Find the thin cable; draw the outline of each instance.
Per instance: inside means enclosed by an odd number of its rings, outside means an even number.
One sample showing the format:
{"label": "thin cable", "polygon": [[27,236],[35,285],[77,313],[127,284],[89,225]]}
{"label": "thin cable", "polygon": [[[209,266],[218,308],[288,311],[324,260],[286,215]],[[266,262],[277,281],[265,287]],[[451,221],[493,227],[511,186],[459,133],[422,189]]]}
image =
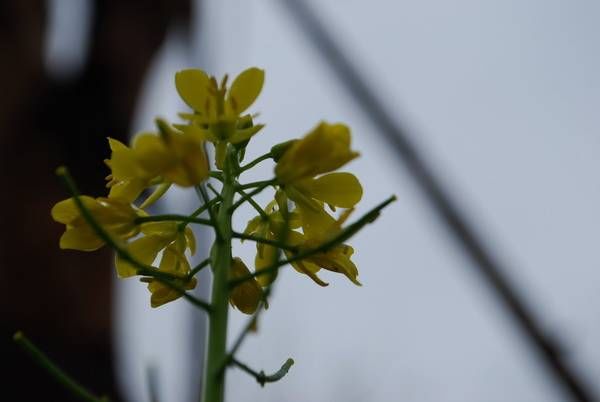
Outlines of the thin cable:
{"label": "thin cable", "polygon": [[589,402],[598,400],[591,391],[562,360],[556,345],[545,336],[538,321],[504,275],[506,271],[479,239],[456,203],[445,191],[427,163],[412,143],[406,130],[395,121],[385,108],[383,103],[368,86],[366,81],[320,21],[304,0],[284,0],[280,2],[308,40],[314,47],[339,80],[340,84],[345,88],[388,145],[397,151],[404,165],[425,195],[431,206],[477,269],[486,283],[501,302],[529,342],[549,371],[563,386],[565,391],[576,401]]}

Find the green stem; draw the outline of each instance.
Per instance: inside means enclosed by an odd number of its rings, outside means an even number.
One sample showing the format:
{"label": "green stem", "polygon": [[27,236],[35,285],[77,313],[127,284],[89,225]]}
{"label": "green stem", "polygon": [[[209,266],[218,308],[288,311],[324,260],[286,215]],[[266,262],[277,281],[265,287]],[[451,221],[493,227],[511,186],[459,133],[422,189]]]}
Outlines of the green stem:
{"label": "green stem", "polygon": [[209,174],[210,177],[213,178],[214,178],[220,181],[223,181],[223,176],[222,172],[218,171],[210,171]]}
{"label": "green stem", "polygon": [[237,192],[242,196],[242,198],[249,202],[252,206],[259,214],[263,220],[268,221],[269,217],[268,215],[253,198],[248,195],[244,190],[237,188]]}
{"label": "green stem", "polygon": [[248,240],[253,241],[259,243],[270,245],[281,249],[294,252],[298,251],[297,247],[285,244],[282,242],[274,239],[270,239],[252,235],[236,232],[232,232],[232,237],[244,240]]}
{"label": "green stem", "polygon": [[[222,238],[222,234],[217,221],[217,217],[214,210],[213,206],[209,205],[207,209],[211,223],[214,228],[217,239],[218,240]],[[196,185],[195,189],[197,193],[202,199],[207,206],[210,203],[208,195],[205,189],[202,185]],[[221,199],[221,207],[224,201],[225,200]]]}
{"label": "green stem", "polygon": [[188,275],[188,279],[190,279],[194,276],[204,268],[210,264],[211,262],[210,258],[207,258],[192,269]]}
{"label": "green stem", "polygon": [[218,235],[213,246],[213,276],[211,302],[212,310],[209,319],[209,324],[207,346],[207,355],[204,374],[202,402],[223,402],[225,386],[225,373],[219,369],[226,356],[227,327],[229,304],[229,272],[232,262],[232,214],[231,209],[235,193],[235,181],[234,162],[235,154],[234,148],[230,146],[227,151],[223,171],[222,201],[216,219],[216,229],[220,235]]}
{"label": "green stem", "polygon": [[[191,218],[195,218],[212,206],[216,203],[220,202],[220,196],[214,198],[207,203],[205,203],[189,215]],[[181,222],[179,225],[178,230],[183,230],[187,224],[187,222]]]}
{"label": "green stem", "polygon": [[232,357],[231,364],[236,366],[244,371],[254,377],[260,385],[264,387],[265,383],[274,382],[278,381],[284,377],[288,372],[291,367],[294,363],[294,360],[290,358],[287,359],[278,371],[270,375],[268,375],[263,371],[258,372],[247,365]]}
{"label": "green stem", "polygon": [[265,160],[272,158],[271,152],[269,152],[255,159],[247,164],[239,168],[239,173],[241,173],[253,167],[259,163]]}
{"label": "green stem", "polygon": [[266,180],[253,182],[242,184],[238,184],[236,187],[239,189],[246,189],[260,187],[264,188],[265,187],[276,183],[276,179],[269,179],[271,180]]}
{"label": "green stem", "polygon": [[[262,182],[262,184],[249,193],[242,195],[242,198],[240,199],[236,202],[230,207],[230,213],[232,213],[241,205],[255,195],[259,193],[263,190],[270,185],[276,184],[274,179],[272,180]],[[242,186],[237,188],[237,190],[243,189]]]}
{"label": "green stem", "polygon": [[40,350],[20,331],[18,331],[13,335],[13,340],[31,356],[36,363],[44,369],[64,387],[76,396],[82,400],[90,402],[108,402],[109,400],[107,396],[98,397],[93,394],[74,380],[54,363]]}
{"label": "green stem", "polygon": [[220,197],[220,195],[219,193],[211,183],[207,183],[206,185],[213,193],[216,197]]}
{"label": "green stem", "polygon": [[154,222],[173,221],[189,223],[193,223],[211,226],[213,225],[211,220],[189,216],[184,215],[172,214],[162,214],[164,215],[159,215],[139,217],[135,219],[134,224],[140,224],[148,222]]}

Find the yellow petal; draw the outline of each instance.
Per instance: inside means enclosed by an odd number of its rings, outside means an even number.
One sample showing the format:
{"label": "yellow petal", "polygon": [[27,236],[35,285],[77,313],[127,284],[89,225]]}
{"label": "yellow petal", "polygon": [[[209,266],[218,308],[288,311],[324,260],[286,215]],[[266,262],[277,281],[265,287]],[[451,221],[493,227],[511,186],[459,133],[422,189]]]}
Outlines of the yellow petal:
{"label": "yellow petal", "polygon": [[184,233],[186,241],[186,245],[189,250],[190,250],[190,254],[193,255],[196,253],[196,239],[193,231],[190,227],[186,226]]}
{"label": "yellow petal", "polygon": [[255,217],[249,221],[243,233],[247,235],[249,235],[255,233],[258,229],[260,225],[265,223],[261,216],[257,216]]}
{"label": "yellow petal", "polygon": [[166,247],[163,253],[159,267],[159,270],[170,273],[177,274],[186,275],[190,270],[190,266],[184,254],[180,253],[176,248],[175,245],[171,245]]}
{"label": "yellow petal", "polygon": [[143,234],[150,235],[155,235],[171,239],[171,241],[175,240],[177,233],[178,224],[173,221],[163,221],[161,222],[149,222],[141,224],[141,230]]}
{"label": "yellow petal", "polygon": [[204,71],[197,69],[188,69],[177,72],[175,76],[175,83],[177,91],[185,103],[196,111],[202,113],[203,113],[209,96],[208,87],[209,89],[209,77]]}
{"label": "yellow petal", "polygon": [[335,170],[358,156],[358,153],[351,150],[350,145],[351,140],[349,128],[342,124],[330,124],[322,122],[302,139],[293,143],[285,152],[276,165],[275,172],[278,179],[283,184],[292,183],[301,179],[313,177],[319,174],[330,172]]}
{"label": "yellow petal", "polygon": [[[267,268],[271,267],[275,260],[277,249],[272,246],[263,244],[259,252],[257,252],[255,259],[255,268],[257,272],[259,272]],[[264,287],[270,284],[276,279],[278,271],[273,271],[272,273],[266,274],[261,275],[256,277],[256,279],[260,285]]]}
{"label": "yellow petal", "polygon": [[126,146],[122,143],[112,138],[108,138],[110,147],[112,151],[111,155],[111,159],[107,161],[107,163],[111,170],[113,179],[120,180],[125,180],[140,177],[144,174],[143,173],[136,159],[134,151]]}
{"label": "yellow petal", "polygon": [[138,216],[137,211],[133,208],[130,203],[124,200],[100,197],[96,199],[97,203],[89,208],[90,211],[99,224],[115,234],[120,236],[131,237],[128,233],[133,232],[137,233],[137,226],[133,223]]}
{"label": "yellow petal", "polygon": [[[80,212],[78,207],[77,207],[73,198],[70,198],[59,202],[55,204],[51,211],[51,215],[53,219],[57,222],[65,224],[70,224],[78,218],[80,217]],[[89,209],[98,202],[94,198],[87,196],[79,196],[80,199],[84,205]]]}
{"label": "yellow petal", "polygon": [[361,283],[357,280],[358,270],[355,264],[350,259],[350,258],[354,251],[352,247],[343,244],[325,253],[320,253],[310,257],[310,261],[325,269],[343,274],[351,280],[356,285],[361,286]]}
{"label": "yellow petal", "polygon": [[183,187],[189,187],[197,185],[201,183],[209,177],[209,169],[208,160],[202,144],[187,140],[181,142],[180,152],[176,163],[171,169],[167,170],[163,173],[164,177],[168,180]]}
{"label": "yellow petal", "polygon": [[339,227],[335,219],[326,212],[322,207],[317,210],[307,207],[303,204],[298,203],[297,207],[300,212],[302,227],[307,239],[318,244],[328,240],[339,232]]}
{"label": "yellow petal", "polygon": [[72,228],[68,228],[61,237],[59,243],[59,247],[62,249],[71,249],[83,251],[93,251],[98,249],[104,245],[104,243],[88,225],[84,226]]}
{"label": "yellow petal", "polygon": [[362,187],[356,177],[352,173],[339,172],[324,175],[316,179],[309,179],[297,184],[297,187],[301,188],[313,198],[338,207],[345,208],[352,208],[359,202],[362,196]]}
{"label": "yellow petal", "polygon": [[328,286],[328,283],[320,279],[316,274],[321,268],[312,263],[305,260],[300,261],[296,261],[291,264],[297,271],[306,275],[310,277],[314,282],[323,287]]}
{"label": "yellow petal", "polygon": [[[149,283],[148,288],[152,292],[151,299],[151,307],[155,308],[177,299],[182,296],[177,290],[174,290],[167,285],[163,284],[156,280],[153,280]],[[196,278],[191,278],[188,282],[184,283],[180,281],[175,282],[186,290],[190,290],[196,287],[197,282]]]}
{"label": "yellow petal", "polygon": [[[251,314],[255,312],[259,304],[262,297],[262,289],[258,282],[253,278],[242,283],[233,289],[230,293],[230,300],[232,304],[245,314]],[[237,279],[242,278],[250,274],[250,271],[240,258],[233,258],[230,274],[230,279]]]}
{"label": "yellow petal", "polygon": [[[126,248],[127,250],[136,260],[145,265],[151,265],[160,251],[162,249],[169,243],[169,239],[159,236],[154,236],[150,235],[141,237],[128,244]],[[123,278],[133,276],[137,274],[137,268],[117,255],[116,262],[116,268],[119,277]]]}
{"label": "yellow petal", "polygon": [[232,84],[227,96],[227,101],[234,113],[238,115],[244,111],[256,100],[262,89],[264,81],[264,70],[256,68],[249,68],[238,75]]}
{"label": "yellow petal", "polygon": [[141,193],[147,186],[147,181],[138,177],[133,179],[124,181],[118,181],[111,185],[109,194],[108,198],[116,199],[120,199],[129,203],[133,203],[137,199]]}
{"label": "yellow petal", "polygon": [[159,175],[174,163],[174,157],[168,150],[162,139],[158,136],[153,134],[146,133],[139,135],[134,139],[133,148],[137,161],[148,177],[152,178]]}
{"label": "yellow petal", "polygon": [[233,135],[229,138],[229,142],[233,144],[238,144],[242,142],[247,141],[254,136],[257,132],[261,130],[264,126],[262,123],[257,125],[243,129],[236,129]]}

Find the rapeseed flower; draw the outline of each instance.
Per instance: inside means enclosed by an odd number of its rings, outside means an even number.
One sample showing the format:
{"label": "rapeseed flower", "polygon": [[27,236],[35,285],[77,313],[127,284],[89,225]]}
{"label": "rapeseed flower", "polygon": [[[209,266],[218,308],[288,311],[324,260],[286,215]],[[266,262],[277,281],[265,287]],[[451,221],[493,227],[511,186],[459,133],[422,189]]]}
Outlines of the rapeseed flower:
{"label": "rapeseed flower", "polygon": [[[141,224],[141,231],[143,235],[126,245],[125,249],[136,261],[150,267],[162,251],[162,255],[157,269],[161,272],[177,277],[173,282],[186,290],[193,289],[196,285],[196,279],[187,277],[191,270],[190,265],[185,254],[188,249],[193,256],[196,250],[196,240],[190,227],[180,228],[177,222],[150,222]],[[143,281],[148,283],[148,288],[151,293],[151,306],[156,307],[181,297],[181,293],[158,280],[154,278],[143,278]],[[124,278],[138,275],[138,268],[121,257],[116,256],[116,267],[118,276]]]}
{"label": "rapeseed flower", "polygon": [[257,68],[250,68],[237,75],[230,88],[227,88],[227,76],[225,76],[219,85],[214,77],[209,77],[204,71],[197,69],[182,70],[175,75],[175,84],[178,92],[184,102],[194,110],[193,114],[180,113],[180,116],[192,123],[190,130],[195,132],[202,138],[213,143],[216,149],[216,166],[222,169],[227,144],[241,145],[245,143],[263,127],[263,125],[254,125],[250,115],[242,115],[254,102],[261,92],[264,81],[264,71]]}
{"label": "rapeseed flower", "polygon": [[[133,208],[129,203],[119,199],[103,198],[104,197],[94,198],[85,195],[79,197],[86,209],[90,212],[101,227],[116,241],[128,239],[138,234],[140,229],[135,220],[142,212]],[[72,249],[84,251],[94,251],[103,246],[104,242],[96,233],[81,214],[73,197],[56,203],[51,211],[52,218],[59,223],[65,224],[66,228],[59,242],[60,249]]]}
{"label": "rapeseed flower", "polygon": [[[300,213],[302,221],[303,234],[295,231],[291,232],[287,242],[298,249],[298,253],[317,248],[334,237],[341,231],[341,227],[352,211],[351,209],[344,211],[337,220],[332,217],[323,210],[317,211],[310,209],[302,209]],[[354,250],[351,246],[344,244],[338,244],[327,250],[313,254],[303,259],[291,263],[296,270],[308,276],[321,286],[329,285],[317,276],[317,272],[322,268],[334,272],[341,273],[357,285],[361,285],[357,278],[358,270],[356,266],[351,260]],[[295,254],[285,250],[286,256],[290,257]]]}
{"label": "rapeseed flower", "polygon": [[328,204],[332,209],[336,207],[351,208],[359,202],[362,196],[362,187],[356,177],[352,173],[338,172],[330,173],[357,157],[358,153],[350,149],[351,136],[349,128],[342,124],[330,124],[322,122],[305,137],[290,144],[276,163],[275,172],[278,183],[283,191],[297,204],[317,211],[322,208],[322,203]]}
{"label": "rapeseed flower", "polygon": [[157,120],[159,135],[151,133],[144,133],[137,136],[134,140],[131,148],[114,139],[109,138],[109,143],[112,151],[111,158],[105,161],[111,170],[111,174],[107,177],[109,181],[107,185],[110,189],[109,198],[119,198],[133,203],[143,190],[153,184],[169,184],[173,183],[185,187],[189,187],[199,184],[207,178],[209,173],[208,161],[204,149],[204,141],[195,133],[186,129],[179,131],[161,120]]}
{"label": "rapeseed flower", "polygon": [[[258,215],[249,221],[244,231],[245,235],[254,235],[269,240],[274,240],[281,236],[286,237],[283,233],[285,222],[280,210],[277,210],[278,201],[274,200],[269,203],[265,209],[266,217]],[[275,246],[258,242],[256,244],[257,252],[255,258],[255,268],[257,272],[265,269],[269,267],[274,263],[277,251]],[[300,227],[300,221],[299,214],[295,212],[288,213],[288,230],[295,229]],[[257,279],[261,286],[267,286],[277,277],[277,270],[271,274],[258,276]]]}

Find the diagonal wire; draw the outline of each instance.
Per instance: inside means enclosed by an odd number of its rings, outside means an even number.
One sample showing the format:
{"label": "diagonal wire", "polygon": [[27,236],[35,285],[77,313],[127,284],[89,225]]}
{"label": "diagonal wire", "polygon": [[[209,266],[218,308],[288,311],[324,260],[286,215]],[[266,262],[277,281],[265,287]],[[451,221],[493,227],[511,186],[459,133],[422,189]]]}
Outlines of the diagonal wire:
{"label": "diagonal wire", "polygon": [[564,391],[577,401],[588,402],[597,400],[591,391],[563,361],[555,344],[544,334],[538,321],[504,275],[505,270],[476,235],[475,231],[455,202],[443,188],[439,179],[435,177],[429,165],[412,143],[406,129],[400,126],[385,108],[383,103],[368,86],[365,80],[356,67],[344,53],[312,9],[307,4],[305,0],[282,0],[281,4],[322,58],[365,115],[374,125],[386,143],[398,153],[402,162],[425,195],[432,208],[472,262],[477,271],[508,312],[552,375],[562,384]]}

